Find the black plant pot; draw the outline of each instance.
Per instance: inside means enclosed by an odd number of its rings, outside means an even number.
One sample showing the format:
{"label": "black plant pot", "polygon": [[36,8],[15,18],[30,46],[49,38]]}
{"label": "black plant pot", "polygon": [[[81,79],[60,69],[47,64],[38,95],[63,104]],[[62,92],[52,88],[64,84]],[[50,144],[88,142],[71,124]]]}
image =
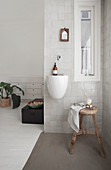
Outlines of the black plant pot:
{"label": "black plant pot", "polygon": [[13,108],[14,109],[20,106],[21,101],[21,97],[20,96],[13,93],[12,96]]}

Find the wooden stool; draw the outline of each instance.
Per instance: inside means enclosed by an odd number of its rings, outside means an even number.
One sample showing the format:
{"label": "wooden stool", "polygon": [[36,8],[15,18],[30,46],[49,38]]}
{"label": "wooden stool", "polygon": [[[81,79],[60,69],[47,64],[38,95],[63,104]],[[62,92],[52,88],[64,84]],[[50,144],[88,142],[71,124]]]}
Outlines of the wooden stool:
{"label": "wooden stool", "polygon": [[[104,157],[105,157],[105,155],[101,140],[101,139],[98,128],[96,120],[95,115],[97,112],[98,111],[97,108],[95,108],[92,110],[88,108],[83,108],[85,109],[81,109],[79,113],[79,119],[80,125],[80,129],[78,133],[74,131],[72,138],[71,144],[70,146],[69,153],[72,154],[74,146],[76,140],[76,136],[78,135],[85,134],[89,134],[96,135],[97,137],[98,142],[100,147],[101,156]],[[86,116],[92,116],[93,118],[93,120],[95,128],[95,133],[93,132],[88,131],[82,128],[82,122],[84,114]]]}

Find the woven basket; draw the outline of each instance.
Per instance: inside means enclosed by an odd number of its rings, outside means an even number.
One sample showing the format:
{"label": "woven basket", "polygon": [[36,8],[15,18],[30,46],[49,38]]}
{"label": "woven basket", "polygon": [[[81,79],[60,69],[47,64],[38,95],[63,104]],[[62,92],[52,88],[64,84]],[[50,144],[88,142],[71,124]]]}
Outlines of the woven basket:
{"label": "woven basket", "polygon": [[6,98],[1,99],[3,98],[0,99],[1,103],[0,106],[3,107],[7,107],[11,106],[11,99],[9,98],[6,99]]}

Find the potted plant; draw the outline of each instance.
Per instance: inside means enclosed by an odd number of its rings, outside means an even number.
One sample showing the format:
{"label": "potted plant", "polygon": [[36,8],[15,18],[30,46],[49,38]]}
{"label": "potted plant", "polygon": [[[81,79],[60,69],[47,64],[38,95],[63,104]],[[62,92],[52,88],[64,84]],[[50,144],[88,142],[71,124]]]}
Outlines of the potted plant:
{"label": "potted plant", "polygon": [[0,92],[1,100],[0,98],[1,103],[1,107],[9,107],[11,104],[11,100],[10,96],[13,94],[14,88],[16,88],[20,91],[21,91],[24,96],[24,91],[19,87],[15,85],[11,85],[11,83],[1,82],[0,85]]}

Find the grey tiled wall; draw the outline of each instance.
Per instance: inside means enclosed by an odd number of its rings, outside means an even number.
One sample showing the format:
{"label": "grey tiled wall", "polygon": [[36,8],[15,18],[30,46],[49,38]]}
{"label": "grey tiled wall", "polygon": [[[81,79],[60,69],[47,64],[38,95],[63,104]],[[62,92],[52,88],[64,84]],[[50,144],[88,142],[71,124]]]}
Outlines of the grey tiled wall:
{"label": "grey tiled wall", "polygon": [[[93,104],[97,106],[98,108],[97,120],[100,131],[101,131],[102,127],[102,78],[100,82],[74,82],[73,79],[73,70],[74,48],[73,37],[74,37],[73,30],[73,22],[74,18],[73,17],[74,9],[73,0],[45,0],[45,16],[44,20],[45,24],[44,26],[45,30],[44,35],[45,39],[44,40],[44,44],[45,48],[44,53],[44,71],[45,92],[44,96],[45,100],[45,118],[44,131],[47,132],[62,132],[67,133],[72,132],[72,130],[69,126],[68,122],[67,121],[68,112],[71,104],[75,102],[80,102],[85,100],[84,94],[84,88],[87,94],[87,95],[93,99]],[[57,64],[59,71],[59,73],[67,74],[69,77],[69,82],[67,91],[64,98],[60,100],[55,100],[51,98],[50,97],[47,90],[46,83],[46,79],[47,75],[51,74],[51,72],[54,62],[55,61],[58,54],[62,56],[62,58]],[[69,28],[69,42],[60,42],[59,39],[59,34],[60,28],[64,28],[65,27]],[[90,117],[86,118],[85,116],[84,121],[85,128],[94,129],[93,122],[91,118]],[[101,63],[102,63],[103,53],[103,38],[101,38]],[[102,69],[102,64],[101,65],[101,71]],[[103,26],[103,21],[102,24]],[[102,32],[103,34],[103,29]]]}
{"label": "grey tiled wall", "polygon": [[103,135],[105,139],[106,139],[110,146],[111,146],[111,1],[109,0],[104,0],[104,63],[104,71],[103,78],[104,76],[103,87]]}

